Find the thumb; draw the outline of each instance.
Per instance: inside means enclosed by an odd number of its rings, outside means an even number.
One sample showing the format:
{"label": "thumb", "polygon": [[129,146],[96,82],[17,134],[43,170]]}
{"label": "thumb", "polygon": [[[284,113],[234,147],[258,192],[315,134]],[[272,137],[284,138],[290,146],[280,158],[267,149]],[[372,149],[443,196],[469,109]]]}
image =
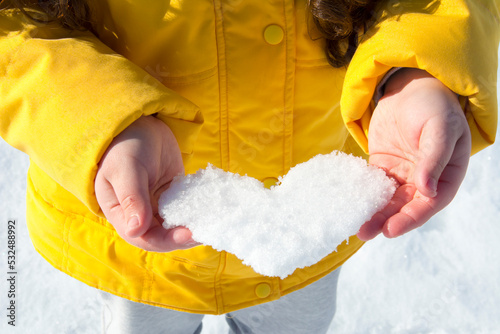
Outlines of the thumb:
{"label": "thumb", "polygon": [[[135,238],[143,235],[150,227],[152,220],[152,209],[150,199],[147,173],[144,169],[140,168],[133,173],[129,173],[125,168],[121,176],[118,176],[114,183],[113,187],[122,212],[123,221],[125,234],[129,237]],[[136,177],[129,177],[133,175]]]}
{"label": "thumb", "polygon": [[445,168],[448,164],[452,156],[457,139],[454,134],[449,134],[442,125],[436,124],[429,122],[422,131],[420,142],[419,151],[420,158],[417,163],[414,176],[417,189],[421,194],[427,197],[434,197],[437,195],[439,179]]}

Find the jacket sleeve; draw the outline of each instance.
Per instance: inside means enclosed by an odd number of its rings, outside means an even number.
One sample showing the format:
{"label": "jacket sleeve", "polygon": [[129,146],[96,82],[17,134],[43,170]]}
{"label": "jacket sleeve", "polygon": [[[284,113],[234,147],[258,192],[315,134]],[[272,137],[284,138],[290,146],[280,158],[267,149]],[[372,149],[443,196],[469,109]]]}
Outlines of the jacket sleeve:
{"label": "jacket sleeve", "polygon": [[141,116],[155,114],[172,129],[183,154],[189,154],[203,120],[199,110],[195,105],[160,84],[145,71],[111,50],[89,32],[71,32],[51,24],[34,24],[19,13],[9,10],[0,11],[0,135],[12,146],[28,154],[31,160],[48,175],[73,194],[95,213],[100,212],[94,191],[94,180],[100,158],[114,137]]}
{"label": "jacket sleeve", "polygon": [[497,70],[499,34],[499,1],[467,0],[438,0],[416,1],[407,0],[403,1],[389,1],[377,12],[376,23],[367,32],[360,44],[347,70],[341,101],[342,115],[347,127],[360,146],[367,152],[368,144],[367,136],[369,124],[374,105],[372,98],[376,86],[390,69],[396,67],[404,67],[419,68],[427,71],[460,96],[472,134],[472,149],[474,153],[493,143],[495,138],[497,122]]}

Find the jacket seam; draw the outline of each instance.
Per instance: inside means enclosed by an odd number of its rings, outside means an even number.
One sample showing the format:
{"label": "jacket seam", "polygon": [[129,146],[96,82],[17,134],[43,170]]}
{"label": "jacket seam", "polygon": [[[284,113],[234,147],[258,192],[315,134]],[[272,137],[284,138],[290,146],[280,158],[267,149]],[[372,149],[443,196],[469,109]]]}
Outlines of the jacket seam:
{"label": "jacket seam", "polygon": [[145,266],[143,282],[143,291],[141,295],[146,300],[151,300],[153,284],[154,284],[154,275],[152,269],[151,270],[151,265],[154,261],[154,253],[150,252],[146,252],[145,262]]}
{"label": "jacket seam", "polygon": [[[56,210],[66,216],[63,226],[63,240],[64,244],[62,248],[63,258],[66,258],[69,253],[69,247],[72,245],[69,241],[69,235],[71,228],[72,220],[79,220],[86,224],[93,224],[103,228],[102,232],[106,234],[106,237],[111,238],[118,237],[114,228],[107,226],[107,224],[100,223],[99,220],[105,220],[101,218],[93,219],[70,211],[62,210],[52,203],[46,200],[36,187],[32,180],[31,182],[33,191],[45,202],[45,204]],[[169,260],[180,262],[194,266],[193,267],[213,270],[215,267],[204,266],[197,263],[191,262],[186,259],[175,256],[173,256],[166,258],[161,258],[162,261]],[[61,270],[66,270],[65,260],[61,260],[60,266]]]}
{"label": "jacket seam", "polygon": [[219,264],[216,272],[214,276],[214,290],[216,309],[218,314],[222,314],[224,311],[224,305],[222,292],[221,281],[221,276],[225,269],[227,260],[227,254],[224,250],[219,253]]}
{"label": "jacket seam", "polygon": [[70,216],[66,216],[63,227],[63,241],[62,252],[61,267],[65,272],[69,271],[68,267],[69,259],[69,246],[70,248],[69,235],[70,227],[71,221]]}
{"label": "jacket seam", "polygon": [[217,63],[218,71],[219,111],[219,142],[221,167],[225,170],[229,170],[230,161],[229,154],[229,132],[228,125],[229,127],[227,80],[227,61],[225,57],[226,53],[226,49],[224,37],[224,25],[222,4],[220,0],[214,0],[214,7],[215,29],[215,37],[216,41],[218,62]]}
{"label": "jacket seam", "polygon": [[285,1],[282,1],[282,5],[284,25],[284,49],[285,57],[284,68],[285,66],[284,73],[283,102],[283,145],[282,149],[283,159],[282,171],[281,174],[284,175],[287,170],[287,141],[288,143],[287,136],[287,120],[288,116],[287,105],[287,101],[286,96],[287,98],[288,64],[288,29],[286,15],[286,8]]}
{"label": "jacket seam", "polygon": [[[292,63],[295,58],[296,53],[290,54],[293,51],[288,48],[295,48],[296,44],[290,45],[290,33],[289,24],[293,25],[292,33],[295,29],[294,14],[292,14],[292,22],[289,22],[289,18],[285,1],[283,1],[282,5],[284,24],[284,32],[285,36],[284,41],[285,63],[285,72],[283,98],[283,110],[284,114],[283,121],[283,167],[282,174],[286,174],[291,167],[293,159],[292,155],[293,136],[294,100],[294,92],[293,92],[295,81],[295,64]],[[290,100],[288,103],[290,104],[290,108],[287,107],[287,99],[289,92],[291,89]],[[291,5],[295,11],[295,4],[292,2]]]}
{"label": "jacket seam", "polygon": [[211,271],[213,271],[219,267],[215,266],[207,266],[201,265],[197,263],[191,262],[187,259],[175,256],[171,256],[167,257],[160,256],[155,258],[155,261],[159,262],[172,261],[178,262],[187,265],[192,266],[199,269],[203,269]]}
{"label": "jacket seam", "polygon": [[209,79],[217,74],[217,66],[208,69],[194,74],[190,74],[181,76],[165,76],[161,78],[161,83],[165,83],[180,84],[178,85],[184,84],[186,85],[200,82]]}
{"label": "jacket seam", "polygon": [[101,226],[111,233],[115,230],[105,224],[100,222],[101,219],[96,220],[89,217],[86,217],[77,213],[65,210],[62,209],[52,202],[46,199],[42,192],[39,191],[34,183],[31,178],[31,175],[28,174],[31,180],[31,183],[33,187],[33,189],[40,198],[48,205],[55,209],[61,213],[68,215],[73,216],[80,219],[84,221],[89,220],[96,224]]}

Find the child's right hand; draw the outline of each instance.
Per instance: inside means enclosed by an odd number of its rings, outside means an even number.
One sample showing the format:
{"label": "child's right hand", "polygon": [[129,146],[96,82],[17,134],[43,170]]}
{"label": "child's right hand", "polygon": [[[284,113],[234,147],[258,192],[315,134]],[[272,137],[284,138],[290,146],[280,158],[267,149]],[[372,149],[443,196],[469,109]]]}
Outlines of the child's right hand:
{"label": "child's right hand", "polygon": [[386,207],[373,216],[371,220],[363,225],[357,235],[361,239],[366,241],[372,239],[381,233],[390,238],[398,237],[422,225],[450,203],[458,191],[464,178],[471,153],[471,132],[465,114],[459,102],[459,97],[440,81],[423,70],[406,68],[400,70],[388,81],[384,97],[380,100],[374,111],[370,122],[368,135],[370,156],[369,163],[385,170],[387,174],[400,183],[392,200]]}
{"label": "child's right hand", "polygon": [[163,252],[192,247],[199,244],[192,240],[191,233],[188,229],[181,227],[168,230],[161,225],[161,219],[158,215],[158,200],[161,193],[167,189],[170,183],[175,176],[184,172],[181,154],[175,138],[170,129],[161,121],[152,116],[146,116],[137,120],[121,133],[115,137],[101,159],[95,181],[95,191],[98,202],[105,216],[124,240],[135,246],[148,251]]}

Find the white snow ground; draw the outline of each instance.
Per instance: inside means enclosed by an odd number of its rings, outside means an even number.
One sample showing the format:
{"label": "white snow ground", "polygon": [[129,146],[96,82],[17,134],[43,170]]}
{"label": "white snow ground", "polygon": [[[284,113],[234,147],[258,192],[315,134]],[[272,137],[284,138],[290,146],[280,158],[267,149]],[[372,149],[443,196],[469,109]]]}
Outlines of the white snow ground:
{"label": "white snow ground", "polygon": [[[500,329],[500,225],[497,220],[500,215],[500,144],[495,144],[473,157],[464,185],[452,204],[420,229],[397,239],[389,240],[380,236],[366,245],[344,265],[339,282],[336,316],[328,333],[358,334],[417,333],[498,333]],[[95,290],[55,270],[36,253],[28,237],[25,222],[25,175],[28,164],[26,156],[0,141],[0,333],[83,333],[100,333],[100,302]],[[16,219],[16,268],[17,272],[16,299],[16,327],[8,326],[7,223],[9,219]],[[206,316],[203,334],[227,333],[223,317]]]}

